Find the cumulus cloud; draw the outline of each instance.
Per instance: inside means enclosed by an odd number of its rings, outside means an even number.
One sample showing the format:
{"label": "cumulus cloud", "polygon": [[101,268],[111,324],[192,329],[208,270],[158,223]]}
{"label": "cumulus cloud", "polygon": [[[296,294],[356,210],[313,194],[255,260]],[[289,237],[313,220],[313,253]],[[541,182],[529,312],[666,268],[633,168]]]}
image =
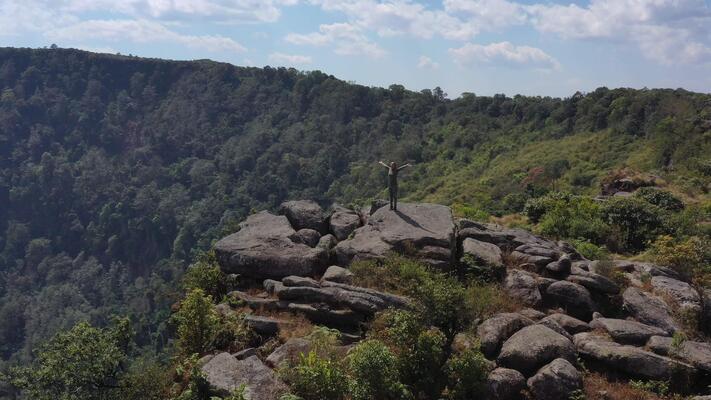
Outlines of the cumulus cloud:
{"label": "cumulus cloud", "polygon": [[319,26],[319,31],[305,34],[291,33],[286,36],[285,40],[290,43],[298,45],[302,45],[321,46],[330,45],[334,46],[334,53],[342,55],[364,55],[373,58],[378,58],[383,56],[387,53],[382,48],[375,43],[369,40],[359,27],[348,23],[337,23],[333,24],[324,24]]}
{"label": "cumulus cloud", "polygon": [[428,57],[423,55],[424,56],[420,56],[418,62],[417,67],[421,69],[437,69],[439,68],[439,64]]}
{"label": "cumulus cloud", "polygon": [[292,55],[277,52],[271,53],[268,57],[270,61],[280,65],[303,65],[312,63],[312,59],[310,56],[298,55]]}
{"label": "cumulus cloud", "polygon": [[544,69],[557,69],[561,66],[555,59],[538,48],[526,46],[516,46],[509,42],[500,42],[483,45],[470,43],[458,48],[451,48],[448,50],[450,54],[457,63],[461,65],[480,64],[492,64],[492,63],[523,67],[526,66]]}
{"label": "cumulus cloud", "polygon": [[88,20],[71,25],[55,29],[45,33],[51,40],[64,40],[71,41],[82,40],[89,37],[113,41],[129,40],[137,43],[156,42],[160,41],[178,43],[196,49],[202,49],[210,51],[222,51],[241,52],[246,51],[245,47],[232,39],[218,35],[184,35],[171,30],[158,22],[146,20]]}

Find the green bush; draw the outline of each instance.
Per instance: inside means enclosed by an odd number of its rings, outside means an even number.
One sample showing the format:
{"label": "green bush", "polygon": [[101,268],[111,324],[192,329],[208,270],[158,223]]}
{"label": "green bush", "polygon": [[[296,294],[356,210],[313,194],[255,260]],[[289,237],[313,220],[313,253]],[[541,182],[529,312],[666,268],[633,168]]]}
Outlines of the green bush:
{"label": "green bush", "polygon": [[467,287],[464,294],[465,302],[465,310],[466,316],[463,318],[468,322],[489,317],[496,313],[503,312],[513,312],[520,308],[520,303],[513,298],[497,284],[475,282],[471,282]]}
{"label": "green bush", "polygon": [[350,392],[353,400],[398,400],[411,398],[405,386],[400,382],[396,357],[385,344],[377,340],[367,340],[360,343],[353,349],[348,358],[349,371],[352,379],[350,383]]}
{"label": "green bush", "polygon": [[571,243],[575,248],[581,255],[589,260],[605,260],[610,258],[609,251],[603,246],[599,246],[590,242],[590,241],[583,239],[571,239]]}
{"label": "green bush", "polygon": [[566,201],[559,201],[552,205],[550,209],[543,215],[537,229],[542,233],[546,235],[558,238],[571,238],[586,239],[595,243],[599,243],[605,240],[609,232],[609,228],[605,222],[601,219],[600,205],[590,198],[581,196],[571,198]]}
{"label": "green bush", "polygon": [[639,251],[644,249],[650,241],[654,240],[659,234],[665,233],[667,229],[664,223],[664,211],[658,207],[638,198],[613,197],[602,208],[603,219],[612,227],[614,239],[610,245],[618,246],[620,250],[633,251]]}
{"label": "green bush", "polygon": [[226,284],[227,280],[225,275],[221,270],[216,260],[214,250],[206,253],[202,253],[197,257],[197,261],[190,266],[183,277],[182,284],[183,289],[188,292],[194,289],[201,289],[208,295],[210,295],[213,299],[218,300],[227,292]]}
{"label": "green bush", "polygon": [[181,303],[178,312],[173,315],[173,321],[177,326],[177,344],[182,354],[186,355],[196,353],[201,354],[212,349],[215,336],[220,327],[220,319],[213,305],[211,296],[207,296],[202,289],[192,289],[187,295]]}
{"label": "green bush", "polygon": [[524,204],[523,213],[528,217],[531,222],[538,223],[543,216],[557,205],[567,203],[572,198],[571,194],[560,192],[552,192],[540,197],[530,199]]}
{"label": "green bush", "polygon": [[247,347],[254,337],[254,333],[247,324],[244,319],[244,314],[240,313],[231,313],[224,316],[220,316],[219,323],[216,328],[212,340],[212,348],[228,350],[235,352],[243,349]]}
{"label": "green bush", "polygon": [[488,364],[485,358],[478,350],[472,349],[468,349],[460,353],[453,355],[447,363],[446,367],[448,382],[447,398],[454,400],[463,400],[480,398],[486,394],[486,381],[489,370]]}
{"label": "green bush", "polygon": [[328,357],[322,357],[312,350],[307,355],[301,354],[300,359],[296,365],[287,369],[282,373],[285,380],[289,384],[291,389],[294,394],[305,400],[335,400],[344,399],[348,392],[348,380],[345,372],[337,361]]}
{"label": "green bush", "polygon": [[678,198],[671,193],[654,187],[643,187],[634,192],[634,196],[644,200],[663,209],[670,211],[679,211],[683,209],[684,205],[683,201]]}

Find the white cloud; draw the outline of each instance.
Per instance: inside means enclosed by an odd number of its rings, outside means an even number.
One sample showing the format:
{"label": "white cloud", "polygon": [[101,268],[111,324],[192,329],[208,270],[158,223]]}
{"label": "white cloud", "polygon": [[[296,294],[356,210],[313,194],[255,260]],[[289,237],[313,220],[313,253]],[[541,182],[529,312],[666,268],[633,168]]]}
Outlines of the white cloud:
{"label": "white cloud", "polygon": [[276,63],[280,65],[303,65],[312,63],[312,59],[310,56],[298,55],[292,55],[276,52],[270,54],[268,58],[272,62]]}
{"label": "white cloud", "polygon": [[459,48],[451,48],[448,50],[456,62],[461,65],[498,63],[513,66],[529,66],[544,69],[557,69],[561,66],[555,59],[538,48],[527,46],[516,46],[509,42],[501,42],[484,45],[469,43]]}
{"label": "white cloud", "polygon": [[319,46],[332,45],[336,54],[345,55],[364,55],[373,58],[378,58],[383,56],[387,53],[374,42],[370,41],[360,28],[348,23],[337,23],[333,24],[324,24],[319,26],[319,32],[315,32],[304,34],[290,33],[284,39],[291,44]]}
{"label": "white cloud", "polygon": [[622,42],[629,42],[637,46],[647,58],[666,64],[680,62],[688,63],[710,61],[711,57],[711,8],[702,0],[592,0],[587,6],[583,7],[573,4],[567,5],[549,5],[537,4],[526,7],[534,27],[541,32],[556,34],[564,38],[575,39],[601,39]]}
{"label": "white cloud", "polygon": [[215,52],[219,51],[242,52],[247,49],[233,39],[218,35],[184,35],[171,30],[158,22],[146,20],[89,20],[52,30],[46,33],[47,37],[53,40],[62,40],[75,41],[90,38],[117,41],[129,40],[137,43],[158,42],[165,42],[178,43],[196,49],[202,49]]}
{"label": "white cloud", "polygon": [[418,62],[417,67],[421,69],[437,69],[439,68],[439,64],[428,57],[423,55],[424,56],[420,56]]}

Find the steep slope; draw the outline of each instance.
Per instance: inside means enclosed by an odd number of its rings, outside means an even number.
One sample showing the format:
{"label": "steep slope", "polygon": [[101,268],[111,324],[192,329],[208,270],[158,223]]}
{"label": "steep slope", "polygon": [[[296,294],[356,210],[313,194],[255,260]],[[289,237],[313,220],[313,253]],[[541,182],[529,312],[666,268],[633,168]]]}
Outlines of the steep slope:
{"label": "steep slope", "polygon": [[380,158],[414,162],[416,167],[404,175],[400,190],[410,199],[425,199],[442,203],[469,202],[494,215],[519,211],[521,200],[554,187],[593,193],[607,172],[625,165],[662,175],[674,188],[691,196],[706,196],[709,186],[710,162],[711,96],[679,90],[602,89],[565,99],[467,95],[451,101],[439,90],[411,92],[396,84],[387,89],[349,84],[317,71],[307,73],[285,68],[244,68],[208,61],[180,62],[94,54],[75,50],[0,48],[0,351],[1,358],[26,358],[37,342],[83,318],[103,325],[114,312],[132,315],[142,344],[162,344],[166,338],[165,317],[173,283],[197,249],[207,249],[215,239],[231,231],[253,209],[273,209],[286,198],[312,198],[322,203],[359,201],[383,193],[384,175],[373,163]]}

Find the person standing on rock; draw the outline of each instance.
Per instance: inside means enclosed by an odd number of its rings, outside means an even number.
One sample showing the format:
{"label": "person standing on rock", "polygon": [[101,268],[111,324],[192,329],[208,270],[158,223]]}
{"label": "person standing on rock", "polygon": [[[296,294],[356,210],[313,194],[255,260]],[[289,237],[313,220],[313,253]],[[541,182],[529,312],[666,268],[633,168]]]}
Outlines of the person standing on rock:
{"label": "person standing on rock", "polygon": [[382,161],[379,161],[379,163],[388,169],[388,178],[389,200],[391,210],[397,210],[397,203],[398,189],[397,176],[399,171],[406,168],[412,165],[408,163],[398,167],[395,162],[390,162],[390,165],[386,164]]}

